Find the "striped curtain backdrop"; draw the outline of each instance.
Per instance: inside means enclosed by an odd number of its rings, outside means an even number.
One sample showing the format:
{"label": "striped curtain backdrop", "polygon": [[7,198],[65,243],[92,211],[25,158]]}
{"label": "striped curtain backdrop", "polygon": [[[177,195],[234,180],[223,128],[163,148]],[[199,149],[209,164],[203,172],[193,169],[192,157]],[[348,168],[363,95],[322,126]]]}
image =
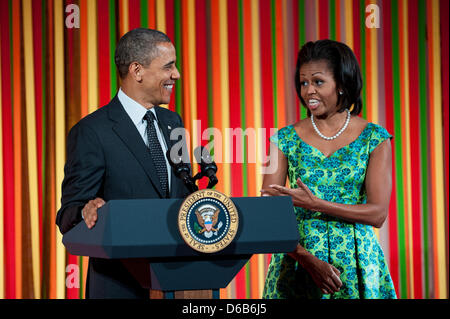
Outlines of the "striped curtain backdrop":
{"label": "striped curtain backdrop", "polygon": [[[228,153],[235,142],[224,134],[226,128],[267,129],[266,134],[257,135],[257,141],[243,140],[242,147],[233,147],[233,153],[244,154],[244,162],[219,164],[217,189],[230,196],[259,196],[262,179],[259,169],[261,162],[249,160],[251,149],[264,150],[268,143],[269,128],[280,128],[307,116],[296,96],[293,77],[298,49],[307,41],[329,38],[344,42],[353,49],[361,65],[364,81],[364,118],[384,126],[392,135],[394,184],[388,220],[377,233],[386,255],[399,298],[448,298],[449,140],[449,72],[449,1],[442,0],[110,0],[0,0],[0,117],[0,298],[83,298],[88,258],[69,255],[62,244],[62,238],[55,224],[55,216],[60,204],[67,131],[80,119],[108,102],[116,93],[120,85],[114,62],[114,50],[119,37],[135,27],[156,28],[168,34],[177,48],[177,65],[182,76],[167,107],[181,114],[191,137],[189,149],[208,142],[203,133],[208,126],[223,134],[223,139],[216,139]],[[270,255],[255,255],[222,293],[221,298],[260,298]]]}

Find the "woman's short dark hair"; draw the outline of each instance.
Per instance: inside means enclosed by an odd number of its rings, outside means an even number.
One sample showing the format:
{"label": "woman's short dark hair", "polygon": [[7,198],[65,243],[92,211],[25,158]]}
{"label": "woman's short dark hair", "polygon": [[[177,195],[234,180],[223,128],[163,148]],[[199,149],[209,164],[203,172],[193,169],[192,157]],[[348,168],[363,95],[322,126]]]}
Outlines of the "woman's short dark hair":
{"label": "woman's short dark hair", "polygon": [[357,115],[361,112],[362,108],[361,89],[362,91],[362,78],[360,68],[357,60],[352,50],[344,43],[326,39],[313,42],[307,42],[300,50],[298,54],[295,76],[295,85],[298,97],[303,105],[307,106],[301,95],[300,77],[299,79],[301,66],[309,62],[326,61],[333,74],[337,89],[343,91],[342,95],[338,95],[338,104],[342,104],[339,112],[350,109],[353,104],[354,106],[350,114]]}

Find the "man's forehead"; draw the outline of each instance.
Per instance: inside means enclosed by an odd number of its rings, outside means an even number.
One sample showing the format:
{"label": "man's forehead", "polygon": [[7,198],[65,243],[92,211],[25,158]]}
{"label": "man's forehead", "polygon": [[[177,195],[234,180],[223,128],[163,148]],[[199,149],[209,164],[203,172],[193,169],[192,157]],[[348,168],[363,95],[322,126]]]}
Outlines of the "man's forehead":
{"label": "man's forehead", "polygon": [[161,42],[156,45],[157,50],[154,50],[153,55],[152,64],[155,60],[156,63],[168,64],[172,61],[176,62],[176,52],[174,47],[172,43],[168,42]]}
{"label": "man's forehead", "polygon": [[156,48],[157,48],[159,52],[157,53],[162,54],[167,53],[171,53],[172,50],[174,54],[175,53],[175,49],[174,45],[170,42],[159,42],[161,43],[157,43]]}
{"label": "man's forehead", "polygon": [[156,49],[157,50],[154,49],[152,53],[151,52],[152,58],[150,64],[158,65],[163,66],[171,63],[175,63],[177,59],[177,56],[175,52],[175,48],[171,42],[161,42],[155,45]]}

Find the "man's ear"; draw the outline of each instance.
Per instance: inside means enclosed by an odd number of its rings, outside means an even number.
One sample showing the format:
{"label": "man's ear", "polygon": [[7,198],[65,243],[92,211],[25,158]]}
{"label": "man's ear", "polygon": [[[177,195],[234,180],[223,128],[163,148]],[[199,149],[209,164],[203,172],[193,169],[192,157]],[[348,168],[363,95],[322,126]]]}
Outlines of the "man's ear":
{"label": "man's ear", "polygon": [[142,65],[137,62],[131,62],[129,66],[129,73],[130,75],[135,81],[140,82],[142,81]]}

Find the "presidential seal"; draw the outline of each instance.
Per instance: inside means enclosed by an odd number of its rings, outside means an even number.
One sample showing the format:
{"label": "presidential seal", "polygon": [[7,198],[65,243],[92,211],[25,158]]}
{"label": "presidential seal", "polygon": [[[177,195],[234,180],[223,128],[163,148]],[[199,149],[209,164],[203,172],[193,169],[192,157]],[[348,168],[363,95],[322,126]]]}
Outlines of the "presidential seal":
{"label": "presidential seal", "polygon": [[181,236],[188,246],[197,251],[205,253],[212,253],[220,251],[229,245],[233,240],[237,232],[239,220],[237,209],[231,199],[225,195],[215,190],[209,189],[204,189],[195,192],[188,196],[181,205],[178,216],[178,225]]}

